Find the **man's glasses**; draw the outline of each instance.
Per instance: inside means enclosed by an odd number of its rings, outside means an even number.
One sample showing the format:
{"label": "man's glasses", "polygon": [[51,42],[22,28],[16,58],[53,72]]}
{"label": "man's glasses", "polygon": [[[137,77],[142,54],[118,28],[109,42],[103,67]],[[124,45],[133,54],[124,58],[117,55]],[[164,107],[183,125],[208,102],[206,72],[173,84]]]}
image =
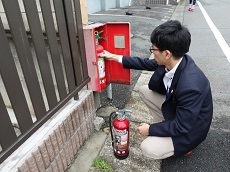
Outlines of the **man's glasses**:
{"label": "man's glasses", "polygon": [[151,52],[149,53],[153,53],[155,51],[160,50],[157,48],[150,47],[149,51]]}

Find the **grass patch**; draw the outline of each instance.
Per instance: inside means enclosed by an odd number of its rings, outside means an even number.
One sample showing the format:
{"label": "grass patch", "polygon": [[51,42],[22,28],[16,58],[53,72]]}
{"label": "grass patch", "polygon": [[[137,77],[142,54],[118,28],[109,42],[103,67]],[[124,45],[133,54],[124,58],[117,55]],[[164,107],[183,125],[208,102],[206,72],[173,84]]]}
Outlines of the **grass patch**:
{"label": "grass patch", "polygon": [[150,72],[145,71],[141,72],[144,74],[148,74]]}
{"label": "grass patch", "polygon": [[94,167],[102,172],[113,172],[113,168],[105,161],[99,158],[97,158],[93,161],[93,165]]}
{"label": "grass patch", "polygon": [[140,91],[138,90],[133,89],[133,92],[138,93]]}

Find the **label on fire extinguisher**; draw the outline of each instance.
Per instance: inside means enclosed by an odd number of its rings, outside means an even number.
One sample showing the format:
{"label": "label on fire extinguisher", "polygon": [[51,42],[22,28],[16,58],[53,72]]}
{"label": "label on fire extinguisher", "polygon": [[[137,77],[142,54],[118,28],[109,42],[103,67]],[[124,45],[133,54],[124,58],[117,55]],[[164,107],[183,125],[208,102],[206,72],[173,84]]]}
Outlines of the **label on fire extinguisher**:
{"label": "label on fire extinguisher", "polygon": [[105,67],[104,58],[98,58],[98,66],[99,74],[99,78],[104,78],[105,76]]}
{"label": "label on fire extinguisher", "polygon": [[114,148],[117,150],[122,151],[127,149],[128,147],[128,133],[126,129],[124,130],[119,130],[115,128],[114,129],[115,138],[114,143]]}

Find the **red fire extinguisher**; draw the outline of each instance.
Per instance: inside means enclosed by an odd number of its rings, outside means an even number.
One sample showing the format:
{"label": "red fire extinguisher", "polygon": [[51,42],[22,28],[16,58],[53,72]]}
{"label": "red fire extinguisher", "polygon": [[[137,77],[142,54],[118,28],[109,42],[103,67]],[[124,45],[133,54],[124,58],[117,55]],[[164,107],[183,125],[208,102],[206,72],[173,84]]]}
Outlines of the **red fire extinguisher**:
{"label": "red fire extinguisher", "polygon": [[[129,135],[130,123],[128,119],[129,115],[130,117],[131,110],[119,110],[116,112],[112,112],[110,115],[109,121],[111,137],[112,141],[112,145],[114,153],[114,156],[118,159],[126,159],[129,155]],[[113,118],[113,122],[112,120]]]}
{"label": "red fire extinguisher", "polygon": [[104,58],[100,57],[100,54],[103,52],[104,48],[100,45],[98,40],[100,39],[104,39],[98,35],[103,32],[103,30],[99,32],[97,31],[95,31],[96,45],[96,55],[98,59],[98,66],[99,76],[100,82],[100,86],[102,90],[105,88],[106,88],[106,84],[105,69],[105,65]]}

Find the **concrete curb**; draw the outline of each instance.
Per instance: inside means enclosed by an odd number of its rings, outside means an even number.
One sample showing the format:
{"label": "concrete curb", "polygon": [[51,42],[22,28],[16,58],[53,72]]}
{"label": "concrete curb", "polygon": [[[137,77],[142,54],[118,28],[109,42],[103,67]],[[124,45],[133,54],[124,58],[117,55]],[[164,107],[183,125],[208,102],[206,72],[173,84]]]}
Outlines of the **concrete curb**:
{"label": "concrete curb", "polygon": [[182,24],[184,20],[184,13],[186,1],[185,0],[181,0],[178,4],[171,18],[171,20],[179,20]]}
{"label": "concrete curb", "polygon": [[101,149],[104,144],[107,137],[107,134],[102,131],[94,131],[83,147],[82,147],[78,153],[78,155],[74,162],[68,171],[69,172],[88,172],[93,163],[93,161],[98,155],[101,150]]}

